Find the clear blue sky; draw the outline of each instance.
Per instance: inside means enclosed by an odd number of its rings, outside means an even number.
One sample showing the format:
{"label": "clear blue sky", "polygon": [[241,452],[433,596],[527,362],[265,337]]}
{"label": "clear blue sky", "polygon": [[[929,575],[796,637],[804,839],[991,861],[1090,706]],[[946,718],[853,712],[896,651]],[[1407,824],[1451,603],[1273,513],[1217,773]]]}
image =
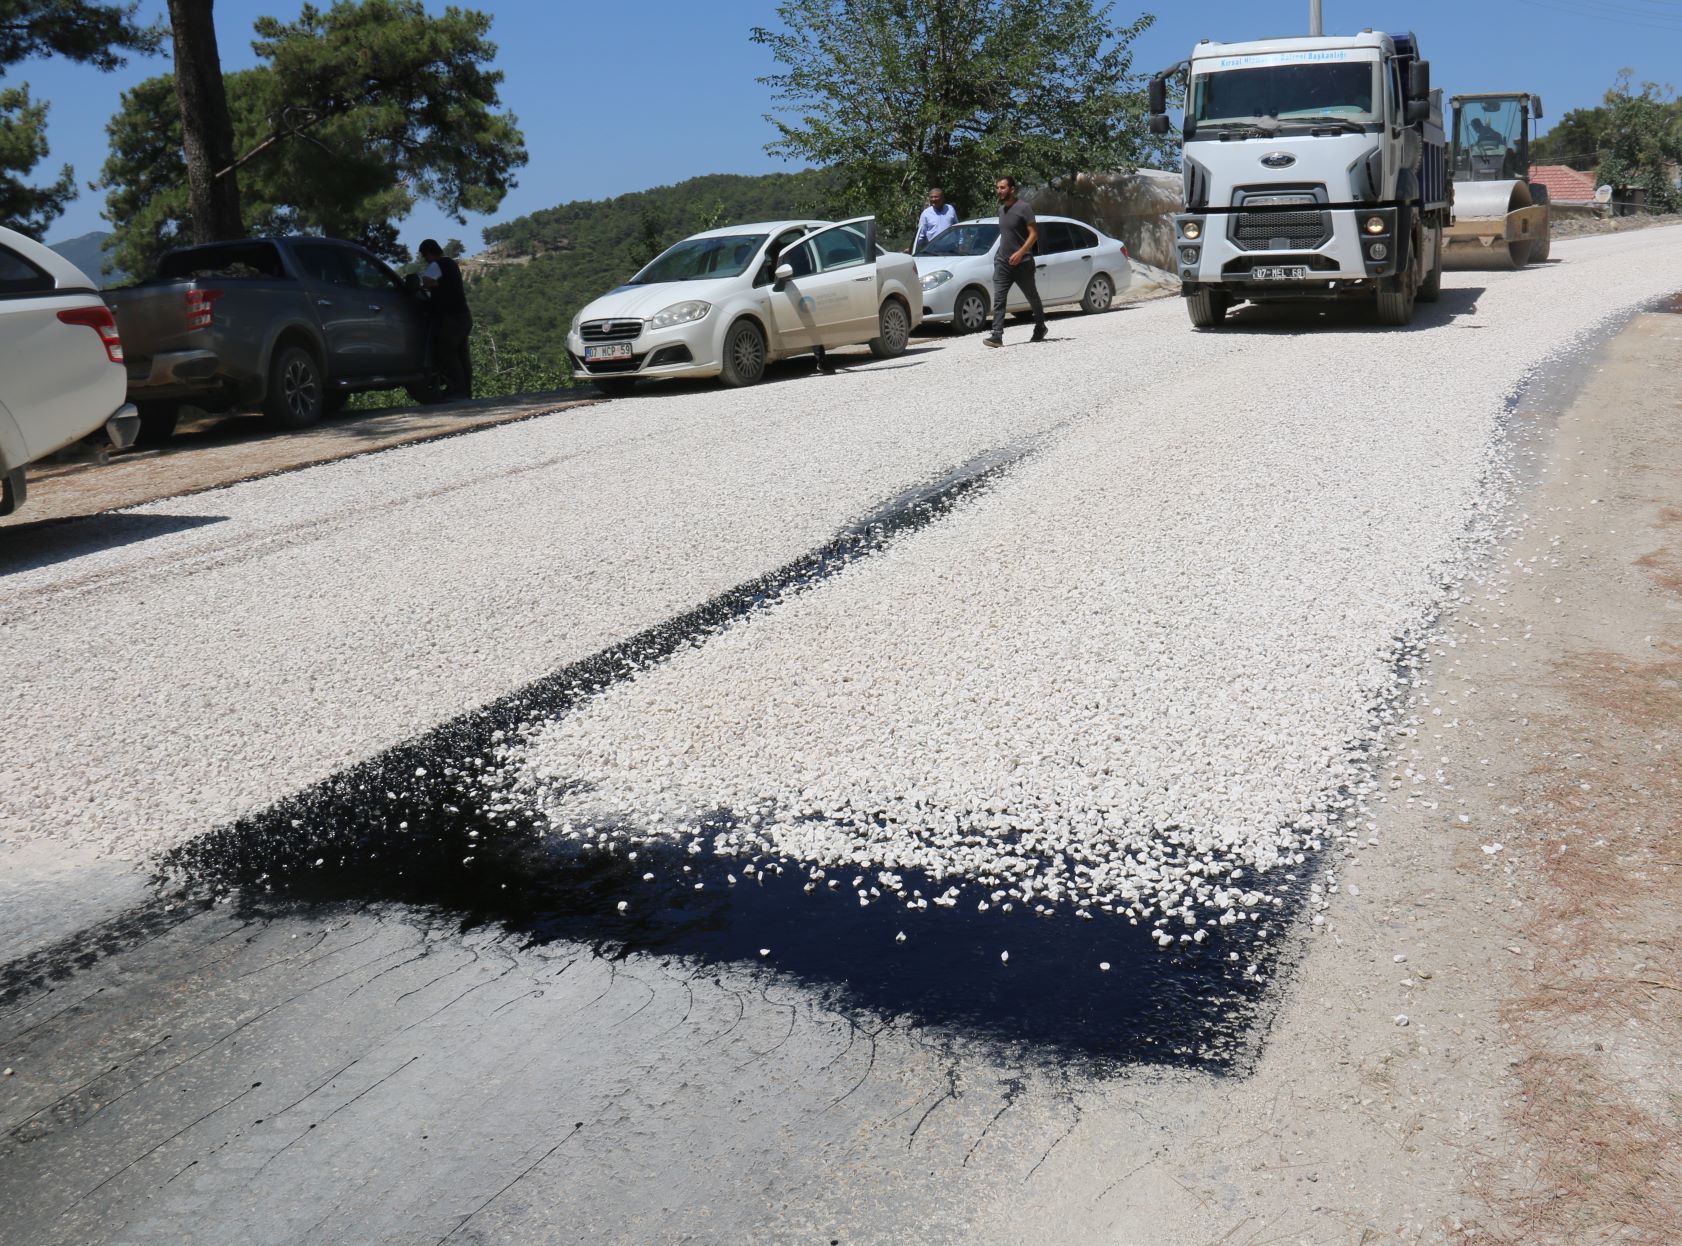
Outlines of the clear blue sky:
{"label": "clear blue sky", "polygon": [[[460,237],[475,251],[484,225],[572,199],[606,197],[711,172],[757,173],[791,167],[764,154],[773,132],[763,118],[773,102],[756,78],[775,69],[764,50],[748,41],[749,28],[777,22],[773,0],[646,0],[637,6],[563,0],[462,1],[494,13],[504,99],[525,129],[531,160],[498,214],[459,225],[426,204],[402,228],[411,244],[422,236]],[[1323,0],[1327,31],[1415,29],[1433,66],[1434,84],[1453,91],[1527,89],[1543,95],[1550,121],[1572,108],[1597,104],[1620,67],[1633,66],[1637,80],[1682,81],[1682,0],[1350,0]],[[6,82],[30,81],[37,97],[51,101],[49,168],[71,162],[82,185],[98,176],[105,154],[105,127],[125,86],[168,69],[167,57],[136,61],[112,74],[49,60],[15,66]],[[1154,6],[1159,21],[1136,44],[1136,68],[1152,71],[1181,58],[1203,36],[1226,41],[1306,31],[1308,0],[1164,0]],[[261,13],[293,17],[298,0],[220,0],[215,11],[225,69],[249,66],[252,19]],[[54,241],[102,228],[103,195],[85,189],[51,232]],[[1153,7],[1120,0],[1114,14],[1124,20]],[[144,0],[143,9],[160,15],[164,0]]]}

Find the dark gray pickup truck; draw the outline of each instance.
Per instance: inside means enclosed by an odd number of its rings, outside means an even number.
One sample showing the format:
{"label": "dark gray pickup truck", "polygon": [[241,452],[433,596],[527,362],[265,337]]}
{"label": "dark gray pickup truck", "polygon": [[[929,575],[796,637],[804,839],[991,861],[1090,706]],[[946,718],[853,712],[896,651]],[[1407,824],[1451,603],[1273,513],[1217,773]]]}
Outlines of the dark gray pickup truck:
{"label": "dark gray pickup truck", "polygon": [[416,402],[436,401],[439,390],[429,372],[426,296],[362,247],[335,239],[279,237],[218,243],[172,250],[161,258],[157,275],[136,285],[104,291],[125,345],[129,399],[140,410],[141,440],[155,443],[171,435],[182,405],[212,411],[259,410],[278,428],[303,428],[336,408],[350,392],[405,386]]}

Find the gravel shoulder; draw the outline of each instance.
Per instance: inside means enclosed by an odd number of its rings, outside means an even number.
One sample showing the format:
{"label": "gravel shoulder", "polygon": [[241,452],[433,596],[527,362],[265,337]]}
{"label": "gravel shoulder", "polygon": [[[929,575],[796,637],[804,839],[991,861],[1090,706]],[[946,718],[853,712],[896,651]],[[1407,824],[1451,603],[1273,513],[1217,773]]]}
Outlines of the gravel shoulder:
{"label": "gravel shoulder", "polygon": [[[1682,1239],[1682,843],[1682,510],[1682,426],[1672,378],[1682,372],[1682,314],[1641,313],[1575,373],[1583,389],[1562,413],[1553,404],[1569,376],[1556,376],[1513,418],[1524,476],[1500,548],[1444,618],[1363,822],[1371,837],[1343,851],[1342,884],[1321,925],[1302,928],[1298,960],[1254,1076],[1238,1081],[1112,1087],[1102,1110],[1090,1104],[1051,1202],[1071,1210],[1067,1240],[1124,1242],[1481,1243],[1522,1246],[1609,1242],[1662,1246]],[[999,1241],[1030,1230],[1045,1199],[1022,1202]],[[1119,1176],[1131,1191],[1123,1208],[1110,1186]]]}

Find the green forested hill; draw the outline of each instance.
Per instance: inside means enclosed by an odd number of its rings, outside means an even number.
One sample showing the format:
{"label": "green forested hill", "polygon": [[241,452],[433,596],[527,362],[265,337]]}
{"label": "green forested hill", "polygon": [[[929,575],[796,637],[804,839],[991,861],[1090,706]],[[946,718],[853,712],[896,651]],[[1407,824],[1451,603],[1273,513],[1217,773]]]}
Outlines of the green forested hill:
{"label": "green forested hill", "polygon": [[838,188],[830,176],[813,170],[796,173],[755,176],[717,174],[600,201],[574,201],[486,229],[487,252],[463,264],[471,280],[469,291],[477,330],[490,336],[500,348],[532,353],[549,366],[564,363],[564,338],[574,313],[591,299],[621,283],[661,250],[690,233],[733,223],[807,216],[830,217],[837,213]]}

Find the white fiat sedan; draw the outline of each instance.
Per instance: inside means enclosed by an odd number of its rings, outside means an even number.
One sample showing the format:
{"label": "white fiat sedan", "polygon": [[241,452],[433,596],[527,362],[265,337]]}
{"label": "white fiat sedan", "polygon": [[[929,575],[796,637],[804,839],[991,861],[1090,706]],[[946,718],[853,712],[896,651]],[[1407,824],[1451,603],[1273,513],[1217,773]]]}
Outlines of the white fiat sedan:
{"label": "white fiat sedan", "polygon": [[725,385],[742,386],[759,382],[768,363],[825,348],[867,344],[879,358],[901,354],[922,316],[916,268],[910,256],[884,251],[876,245],[874,217],[841,222],[785,221],[732,226],[695,235],[669,248],[624,284],[588,304],[573,321],[567,342],[575,373],[609,394],[625,391],[639,380],[667,377],[718,377]]}
{"label": "white fiat sedan", "polygon": [[[1000,232],[996,218],[980,218],[957,223],[930,240],[915,257],[922,291],[924,319],[932,323],[949,323],[962,332],[977,332],[991,324],[993,267]],[[1035,261],[1037,288],[1045,308],[1077,303],[1087,313],[1107,310],[1117,294],[1129,288],[1133,273],[1126,245],[1083,222],[1061,217],[1038,216],[1039,240]],[[1027,311],[1028,305],[1019,288],[1012,286],[1007,312]]]}
{"label": "white fiat sedan", "polygon": [[0,227],[0,482],[0,516],[15,511],[26,500],[26,465],[80,441],[124,447],[132,444],[140,423],[135,408],[125,401],[127,378],[116,321],[87,276],[57,253],[19,233]]}

